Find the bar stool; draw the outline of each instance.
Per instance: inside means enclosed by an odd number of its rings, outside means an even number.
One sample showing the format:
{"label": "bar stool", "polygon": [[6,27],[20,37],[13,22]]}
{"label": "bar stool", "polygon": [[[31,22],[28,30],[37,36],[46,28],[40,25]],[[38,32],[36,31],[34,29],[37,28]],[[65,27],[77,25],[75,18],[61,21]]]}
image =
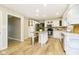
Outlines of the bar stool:
{"label": "bar stool", "polygon": [[35,42],[36,37],[37,39],[37,34],[36,33],[32,33],[32,46],[34,46]]}
{"label": "bar stool", "polygon": [[35,37],[33,32],[31,33],[32,41],[32,46],[34,46],[34,39]]}

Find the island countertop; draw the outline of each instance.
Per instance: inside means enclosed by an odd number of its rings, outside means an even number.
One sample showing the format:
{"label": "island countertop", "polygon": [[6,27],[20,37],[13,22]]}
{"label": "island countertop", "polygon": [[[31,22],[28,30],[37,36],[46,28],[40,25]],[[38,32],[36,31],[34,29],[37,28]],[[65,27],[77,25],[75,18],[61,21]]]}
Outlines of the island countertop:
{"label": "island countertop", "polygon": [[31,33],[39,33],[48,32],[46,31],[35,31],[33,32]]}

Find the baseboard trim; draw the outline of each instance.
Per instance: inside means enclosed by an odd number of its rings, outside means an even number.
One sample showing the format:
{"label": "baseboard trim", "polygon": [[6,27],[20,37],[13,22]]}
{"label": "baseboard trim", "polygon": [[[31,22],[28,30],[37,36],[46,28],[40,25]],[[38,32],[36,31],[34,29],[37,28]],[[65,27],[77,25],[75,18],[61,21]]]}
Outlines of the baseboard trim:
{"label": "baseboard trim", "polygon": [[19,41],[22,41],[20,40],[12,37],[8,37],[8,39]]}
{"label": "baseboard trim", "polygon": [[32,37],[26,37],[28,38],[24,38],[24,40],[30,39]]}

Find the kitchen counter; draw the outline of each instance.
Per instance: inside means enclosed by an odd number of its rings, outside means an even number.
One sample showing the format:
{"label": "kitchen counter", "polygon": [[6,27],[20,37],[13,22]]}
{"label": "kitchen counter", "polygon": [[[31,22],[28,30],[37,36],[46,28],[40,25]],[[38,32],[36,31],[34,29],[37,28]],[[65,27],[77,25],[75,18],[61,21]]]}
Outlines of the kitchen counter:
{"label": "kitchen counter", "polygon": [[79,54],[79,34],[71,32],[58,31],[56,31],[58,30],[54,31],[54,36],[53,37],[60,39],[61,44],[63,49],[66,53],[67,54],[69,55],[74,54]]}
{"label": "kitchen counter", "polygon": [[58,32],[64,35],[72,36],[76,36],[77,37],[78,36],[79,38],[79,34],[77,33],[70,32],[62,31],[55,31]]}
{"label": "kitchen counter", "polygon": [[[34,35],[32,36],[33,38],[35,34],[38,33],[38,43],[40,43],[42,47],[48,40],[48,32],[46,31],[36,31],[31,33]],[[34,37],[32,40],[32,41],[34,45]]]}
{"label": "kitchen counter", "polygon": [[35,31],[33,32],[31,33],[39,33],[48,32],[46,31]]}
{"label": "kitchen counter", "polygon": [[79,54],[79,34],[74,33],[62,32],[61,32],[64,36],[64,40],[63,38],[64,42],[63,40],[64,44],[63,42],[64,49],[67,55],[73,55],[71,54],[75,55],[73,54]]}
{"label": "kitchen counter", "polygon": [[40,42],[42,47],[48,40],[48,35],[47,31],[42,31],[44,32],[39,32],[39,44]]}
{"label": "kitchen counter", "polygon": [[58,31],[56,32],[62,33],[60,34],[66,36],[70,37],[79,38],[79,34],[75,33],[69,32]]}

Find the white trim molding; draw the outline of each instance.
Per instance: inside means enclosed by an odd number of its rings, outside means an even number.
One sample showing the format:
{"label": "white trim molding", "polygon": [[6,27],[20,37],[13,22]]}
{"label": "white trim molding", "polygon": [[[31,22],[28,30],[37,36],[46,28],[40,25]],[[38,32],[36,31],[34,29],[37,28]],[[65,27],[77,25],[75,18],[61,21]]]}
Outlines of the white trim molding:
{"label": "white trim molding", "polygon": [[21,41],[24,41],[24,17],[21,17]]}

